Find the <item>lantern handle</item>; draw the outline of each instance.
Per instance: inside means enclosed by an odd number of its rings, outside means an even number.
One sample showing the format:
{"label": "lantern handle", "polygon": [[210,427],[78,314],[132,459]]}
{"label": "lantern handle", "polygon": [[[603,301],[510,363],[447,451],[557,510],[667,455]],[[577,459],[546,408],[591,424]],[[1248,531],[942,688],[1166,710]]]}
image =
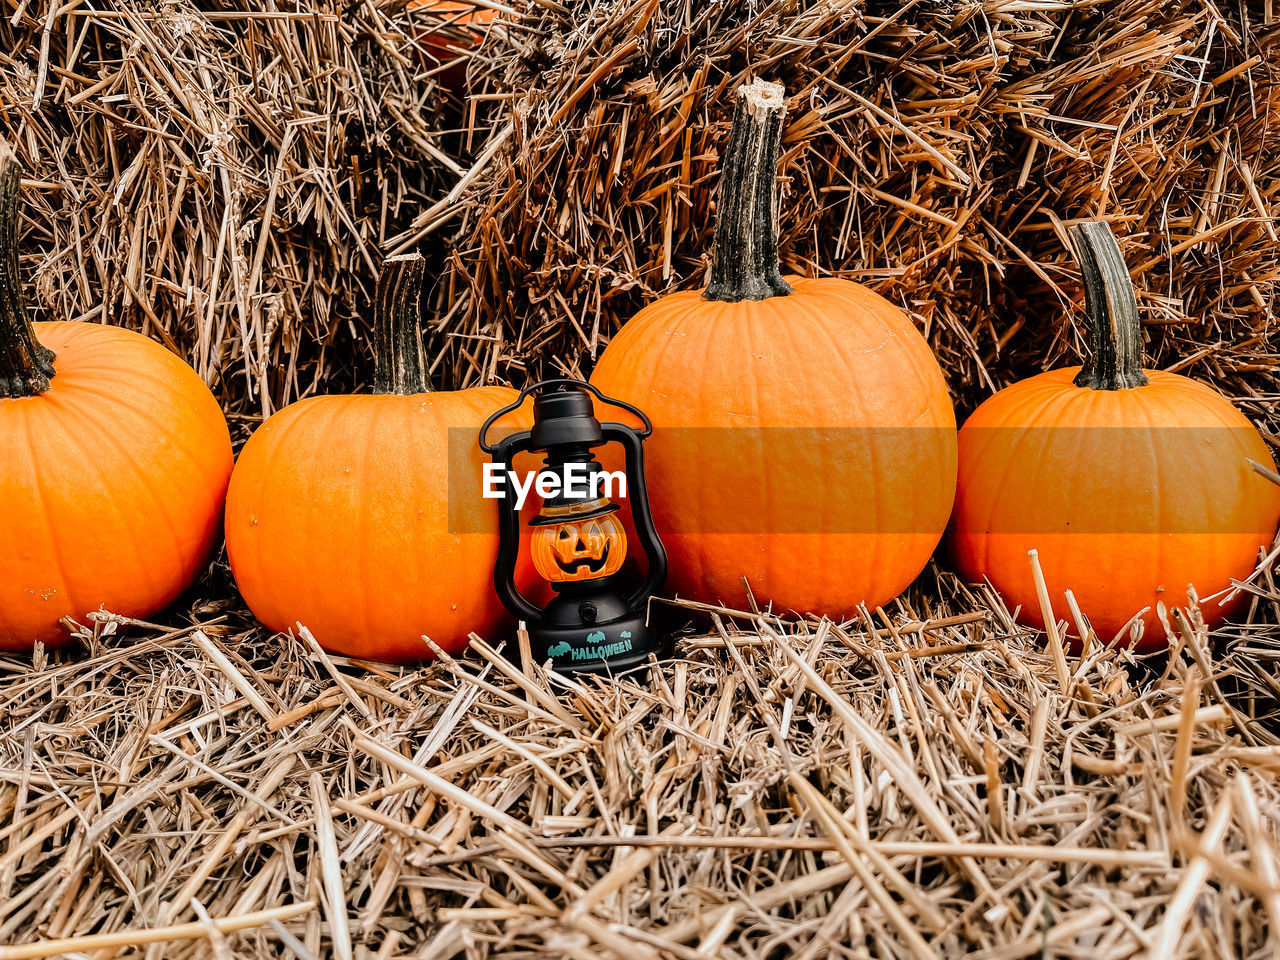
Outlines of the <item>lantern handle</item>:
{"label": "lantern handle", "polygon": [[647,560],[647,573],[644,581],[627,599],[627,606],[634,606],[642,597],[655,594],[665,581],[668,570],[668,557],[652,518],[644,476],[642,434],[622,424],[608,423],[601,426],[605,439],[616,441],[623,446],[626,457],[631,517],[643,545]]}
{"label": "lantern handle", "polygon": [[599,388],[589,382],[572,378],[549,378],[522,387],[516,399],[491,415],[481,427],[479,441],[481,449],[492,456],[498,449],[498,444],[491,444],[486,440],[490,427],[503,416],[518,409],[531,394],[550,386],[568,386],[589,391],[602,403],[620,408],[634,415],[643,425],[643,430],[637,431],[628,427],[642,439],[650,437],[653,431],[652,423],[646,414],[634,405],[608,396],[602,393]]}

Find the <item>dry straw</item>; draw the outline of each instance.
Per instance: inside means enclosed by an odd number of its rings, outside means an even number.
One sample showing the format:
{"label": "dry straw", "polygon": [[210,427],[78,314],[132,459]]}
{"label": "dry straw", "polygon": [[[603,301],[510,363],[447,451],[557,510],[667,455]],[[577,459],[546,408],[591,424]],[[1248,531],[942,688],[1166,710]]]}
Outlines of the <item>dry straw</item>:
{"label": "dry straw", "polygon": [[522,18],[507,43],[490,42],[480,53],[481,79],[499,100],[475,122],[491,137],[510,129],[510,143],[485,163],[456,203],[420,216],[401,242],[416,240],[450,215],[455,246],[437,303],[457,329],[493,339],[458,343],[454,356],[490,359],[481,368],[587,371],[614,328],[663,290],[704,286],[713,223],[714,185],[736,86],[754,74],[785,83],[791,108],[784,136],[781,243],[784,266],[808,275],[831,272],[866,282],[913,313],[928,334],[964,407],[1017,376],[1078,359],[1083,346],[1078,273],[1071,261],[1066,226],[1076,218],[1109,218],[1135,273],[1152,365],[1181,370],[1260,404],[1277,391],[1273,296],[1280,273],[1274,218],[1280,157],[1274,145],[1280,86],[1276,23],[1265,5],[1217,6],[1197,0],[893,5],[871,9],[860,3],[671,3],[583,2],[569,19],[550,11]]}
{"label": "dry straw", "polygon": [[[577,683],[547,674],[495,639],[424,669],[391,669],[325,655],[310,636],[268,638],[245,616],[221,565],[157,625],[102,616],[80,628],[86,652],[0,658],[0,956],[263,957],[797,957],[1268,956],[1280,950],[1278,547],[1249,581],[1242,622],[1207,633],[1194,609],[1165,612],[1176,650],[1149,663],[1097,644],[1073,598],[1050,597],[1063,647],[1017,627],[994,596],[931,573],[894,607],[841,623],[684,605],[675,614],[700,617],[675,662],[648,682]],[[1278,383],[1274,346],[1280,71],[1271,5],[1142,0],[968,4],[584,2],[505,5],[470,68],[475,96],[464,110],[417,57],[413,36],[431,17],[387,0],[279,3],[0,0],[0,129],[29,170],[23,263],[40,316],[110,320],[144,330],[190,359],[215,388],[242,435],[264,413],[302,395],[365,383],[369,372],[367,299],[381,255],[418,248],[432,264],[430,363],[443,386],[557,370],[584,373],[615,326],[660,291],[702,281],[730,91],[751,73],[786,82],[791,106],[783,166],[783,255],[796,270],[861,278],[912,312],[933,341],[963,408],[1002,383],[1077,352],[1080,296],[1063,226],[1078,217],[1111,217],[1137,279],[1151,360],[1219,385],[1273,437]]]}
{"label": "dry straw", "polygon": [[913,313],[932,340],[963,408],[1010,379],[1080,355],[1081,296],[1064,229],[1074,218],[1110,218],[1137,279],[1150,360],[1218,384],[1259,417],[1277,386],[1273,296],[1280,273],[1274,210],[1280,162],[1275,145],[1280,73],[1275,17],[1269,4],[1218,6],[1202,0],[990,3],[957,8],[930,2],[872,9],[855,2],[758,3],[586,0],[569,9],[551,0],[503,10],[471,66],[473,98],[463,107],[418,54],[414,38],[438,19],[395,0],[236,5],[229,0],[89,4],[1,0],[0,135],[15,143],[30,177],[25,260],[43,316],[105,318],[148,331],[193,361],[233,414],[257,415],[304,395],[367,381],[369,304],[381,255],[419,248],[431,262],[431,367],[443,387],[552,371],[587,372],[612,330],[660,291],[702,285],[713,221],[715,174],[737,85],[754,74],[786,83],[791,107],[783,156],[782,256],[791,269],[862,279]]}
{"label": "dry straw", "polygon": [[850,623],[781,621],[765,613],[678,607],[709,622],[653,680],[579,683],[507,659],[514,653],[477,642],[473,656],[415,670],[325,657],[295,639],[263,640],[244,616],[204,612],[202,625],[170,628],[101,616],[83,630],[86,656],[4,660],[0,702],[0,944],[0,959],[57,955],[183,957],[643,956],[647,957],[1057,955],[1128,957],[1162,944],[1161,956],[1247,956],[1273,951],[1280,898],[1280,751],[1271,678],[1257,673],[1259,653],[1280,649],[1270,567],[1250,624],[1209,636],[1194,609],[1168,616],[1178,644],[1169,658],[1142,663],[1123,650],[1073,646],[1064,691],[1057,658],[998,605],[944,577],[887,610],[867,611]]}

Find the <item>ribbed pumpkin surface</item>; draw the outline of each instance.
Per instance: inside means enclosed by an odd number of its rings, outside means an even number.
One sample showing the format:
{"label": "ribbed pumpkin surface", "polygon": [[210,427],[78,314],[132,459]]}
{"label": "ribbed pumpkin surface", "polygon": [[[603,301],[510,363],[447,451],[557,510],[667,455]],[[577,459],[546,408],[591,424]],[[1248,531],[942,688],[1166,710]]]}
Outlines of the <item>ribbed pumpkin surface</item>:
{"label": "ribbed pumpkin surface", "polygon": [[82,617],[102,606],[123,616],[148,617],[172,602],[204,568],[218,532],[222,503],[232,465],[231,439],[218,404],[202,380],[185,362],[146,337],[116,327],[76,322],[34,323],[37,338],[56,353],[56,372],[45,394],[0,400],[0,510],[0,649],[29,649],[36,639],[52,646],[66,643],[68,633],[57,621],[64,616]]}
{"label": "ribbed pumpkin surface", "polygon": [[[449,652],[462,649],[471,630],[486,636],[510,621],[491,586],[497,547],[495,502],[481,498],[481,453],[475,439],[484,418],[516,397],[508,387],[486,387],[452,392],[314,397],[292,405],[272,416],[245,445],[239,457],[227,499],[226,532],[229,555],[239,589],[257,618],[273,630],[286,631],[305,624],[327,649],[353,656],[390,661],[412,661],[433,656],[421,638],[424,634]],[[454,497],[451,533],[449,491]],[[451,465],[468,473],[450,476]]]}
{"label": "ribbed pumpkin surface", "polygon": [[[1027,553],[1035,547],[1058,617],[1068,617],[1063,591],[1070,588],[1101,640],[1108,641],[1140,610],[1146,606],[1144,646],[1163,645],[1166,636],[1154,607],[1161,601],[1169,608],[1186,605],[1188,583],[1204,598],[1252,572],[1259,548],[1270,544],[1280,518],[1280,489],[1252,471],[1249,460],[1272,466],[1269,450],[1249,421],[1210,387],[1176,374],[1147,370],[1149,385],[1123,390],[1089,390],[1073,385],[1079,366],[1045,373],[1005,388],[982,404],[960,430],[959,490],[949,543],[957,569],[967,580],[991,579],[1011,609],[1021,605],[1021,621],[1044,627]],[[1228,614],[1232,606],[1203,606],[1204,617],[1214,623]]]}
{"label": "ribbed pumpkin surface", "polygon": [[844,280],[789,277],[792,295],[733,303],[707,301],[697,292],[676,293],[656,301],[627,323],[605,350],[591,379],[602,391],[638,405],[656,424],[645,459],[655,518],[672,562],[666,592],[738,605],[745,601],[744,576],[758,601],[774,603],[775,609],[849,614],[861,603],[882,604],[895,597],[922,570],[942,534],[954,498],[956,473],[955,419],[944,378],[927,344],[905,313],[867,288]]}

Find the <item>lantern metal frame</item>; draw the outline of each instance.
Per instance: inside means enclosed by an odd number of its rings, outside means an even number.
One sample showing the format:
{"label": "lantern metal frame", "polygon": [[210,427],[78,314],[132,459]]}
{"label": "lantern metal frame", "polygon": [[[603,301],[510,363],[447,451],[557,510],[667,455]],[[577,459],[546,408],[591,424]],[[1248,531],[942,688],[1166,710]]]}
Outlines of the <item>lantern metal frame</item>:
{"label": "lantern metal frame", "polygon": [[[667,574],[667,555],[653,520],[645,482],[643,441],[651,436],[654,428],[647,415],[633,405],[607,396],[587,382],[570,378],[551,378],[525,386],[514,401],[492,414],[480,429],[479,447],[511,476],[516,458],[521,453],[544,454],[544,467],[562,467],[571,461],[599,465],[592,450],[615,441],[624,449],[628,499],[633,525],[647,561],[647,572],[638,585],[628,585],[625,571],[595,579],[547,581],[557,595],[541,609],[517,589],[515,578],[521,543],[521,518],[513,497],[499,499],[499,547],[493,582],[499,598],[514,615],[526,621],[535,659],[550,659],[557,670],[576,673],[619,673],[645,664],[652,654],[660,658],[669,654],[670,646],[648,622],[647,600],[660,588]],[[534,426],[491,443],[488,436],[493,425],[532,397],[534,401]],[[596,419],[592,396],[602,403],[627,411],[641,421],[642,429]]]}

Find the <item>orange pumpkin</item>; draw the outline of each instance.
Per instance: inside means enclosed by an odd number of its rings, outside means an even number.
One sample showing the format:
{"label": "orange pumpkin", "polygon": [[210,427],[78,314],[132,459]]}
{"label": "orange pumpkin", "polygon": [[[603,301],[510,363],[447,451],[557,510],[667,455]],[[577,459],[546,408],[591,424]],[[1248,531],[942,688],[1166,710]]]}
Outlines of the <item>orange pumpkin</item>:
{"label": "orange pumpkin", "polygon": [[[1252,571],[1259,548],[1270,543],[1280,520],[1280,490],[1252,470],[1250,462],[1273,464],[1266,444],[1246,418],[1212,388],[1180,375],[1142,368],[1136,297],[1118,245],[1105,222],[1086,222],[1071,228],[1083,274],[1093,354],[1086,365],[1047,372],[1007,387],[982,404],[960,430],[959,492],[949,542],[957,569],[967,580],[989,580],[1025,624],[1044,627],[1027,551],[1035,547],[1051,599],[1070,589],[1101,640],[1110,642],[1141,610],[1142,649],[1167,642],[1155,606],[1185,606],[1189,583],[1201,598],[1222,591]],[[1231,605],[1204,605],[1205,620],[1216,623],[1230,612]]]}
{"label": "orange pumpkin", "polygon": [[614,575],[622,568],[627,552],[627,536],[622,523],[615,513],[588,519],[534,527],[531,536],[532,561],[539,575],[548,582],[573,582],[598,579]]}
{"label": "orange pumpkin", "polygon": [[[230,561],[239,589],[256,617],[271,630],[285,632],[302,622],[329,651],[368,659],[402,662],[431,658],[423,634],[451,653],[465,647],[470,630],[488,636],[510,624],[491,584],[498,543],[494,503],[482,498],[482,455],[475,438],[487,415],[515,398],[515,392],[500,385],[434,393],[425,372],[417,308],[425,264],[419,255],[388,259],[379,282],[375,317],[376,395],[326,396],[305,399],[274,414],[246,443],[236,465],[227,501],[226,536]],[[532,569],[526,562],[520,572],[522,584],[532,584]],[[513,417],[502,425],[511,430],[528,421]]]}
{"label": "orange pumpkin", "polygon": [[423,65],[436,76],[443,87],[454,93],[460,93],[465,89],[467,66],[470,54],[484,39],[488,28],[498,11],[463,0],[418,0],[406,8],[412,13],[419,14],[426,25],[416,33],[416,37]]}
{"label": "orange pumpkin", "polygon": [[199,376],[186,363],[146,337],[115,327],[79,322],[30,323],[18,281],[17,234],[20,168],[11,148],[0,142],[0,510],[0,539],[0,650],[30,650],[36,641],[55,647],[70,642],[60,617],[81,618],[100,607],[125,616],[150,617],[174,601],[205,567],[216,537],[232,461],[231,439],[219,405]]}
{"label": "orange pumpkin", "polygon": [[942,535],[953,502],[956,465],[955,419],[946,384],[930,348],[904,312],[866,287],[845,280],[781,277],[777,252],[776,173],[785,105],[781,86],[758,81],[742,89],[724,161],[710,286],[703,292],[682,292],[662,297],[639,312],[608,345],[590,379],[606,393],[634,403],[651,417],[656,429],[646,448],[646,471],[655,520],[670,558],[668,589],[698,600],[746,603],[743,577],[757,601],[772,601],[776,609],[851,614],[860,603],[883,604],[897,595],[921,572]]}

